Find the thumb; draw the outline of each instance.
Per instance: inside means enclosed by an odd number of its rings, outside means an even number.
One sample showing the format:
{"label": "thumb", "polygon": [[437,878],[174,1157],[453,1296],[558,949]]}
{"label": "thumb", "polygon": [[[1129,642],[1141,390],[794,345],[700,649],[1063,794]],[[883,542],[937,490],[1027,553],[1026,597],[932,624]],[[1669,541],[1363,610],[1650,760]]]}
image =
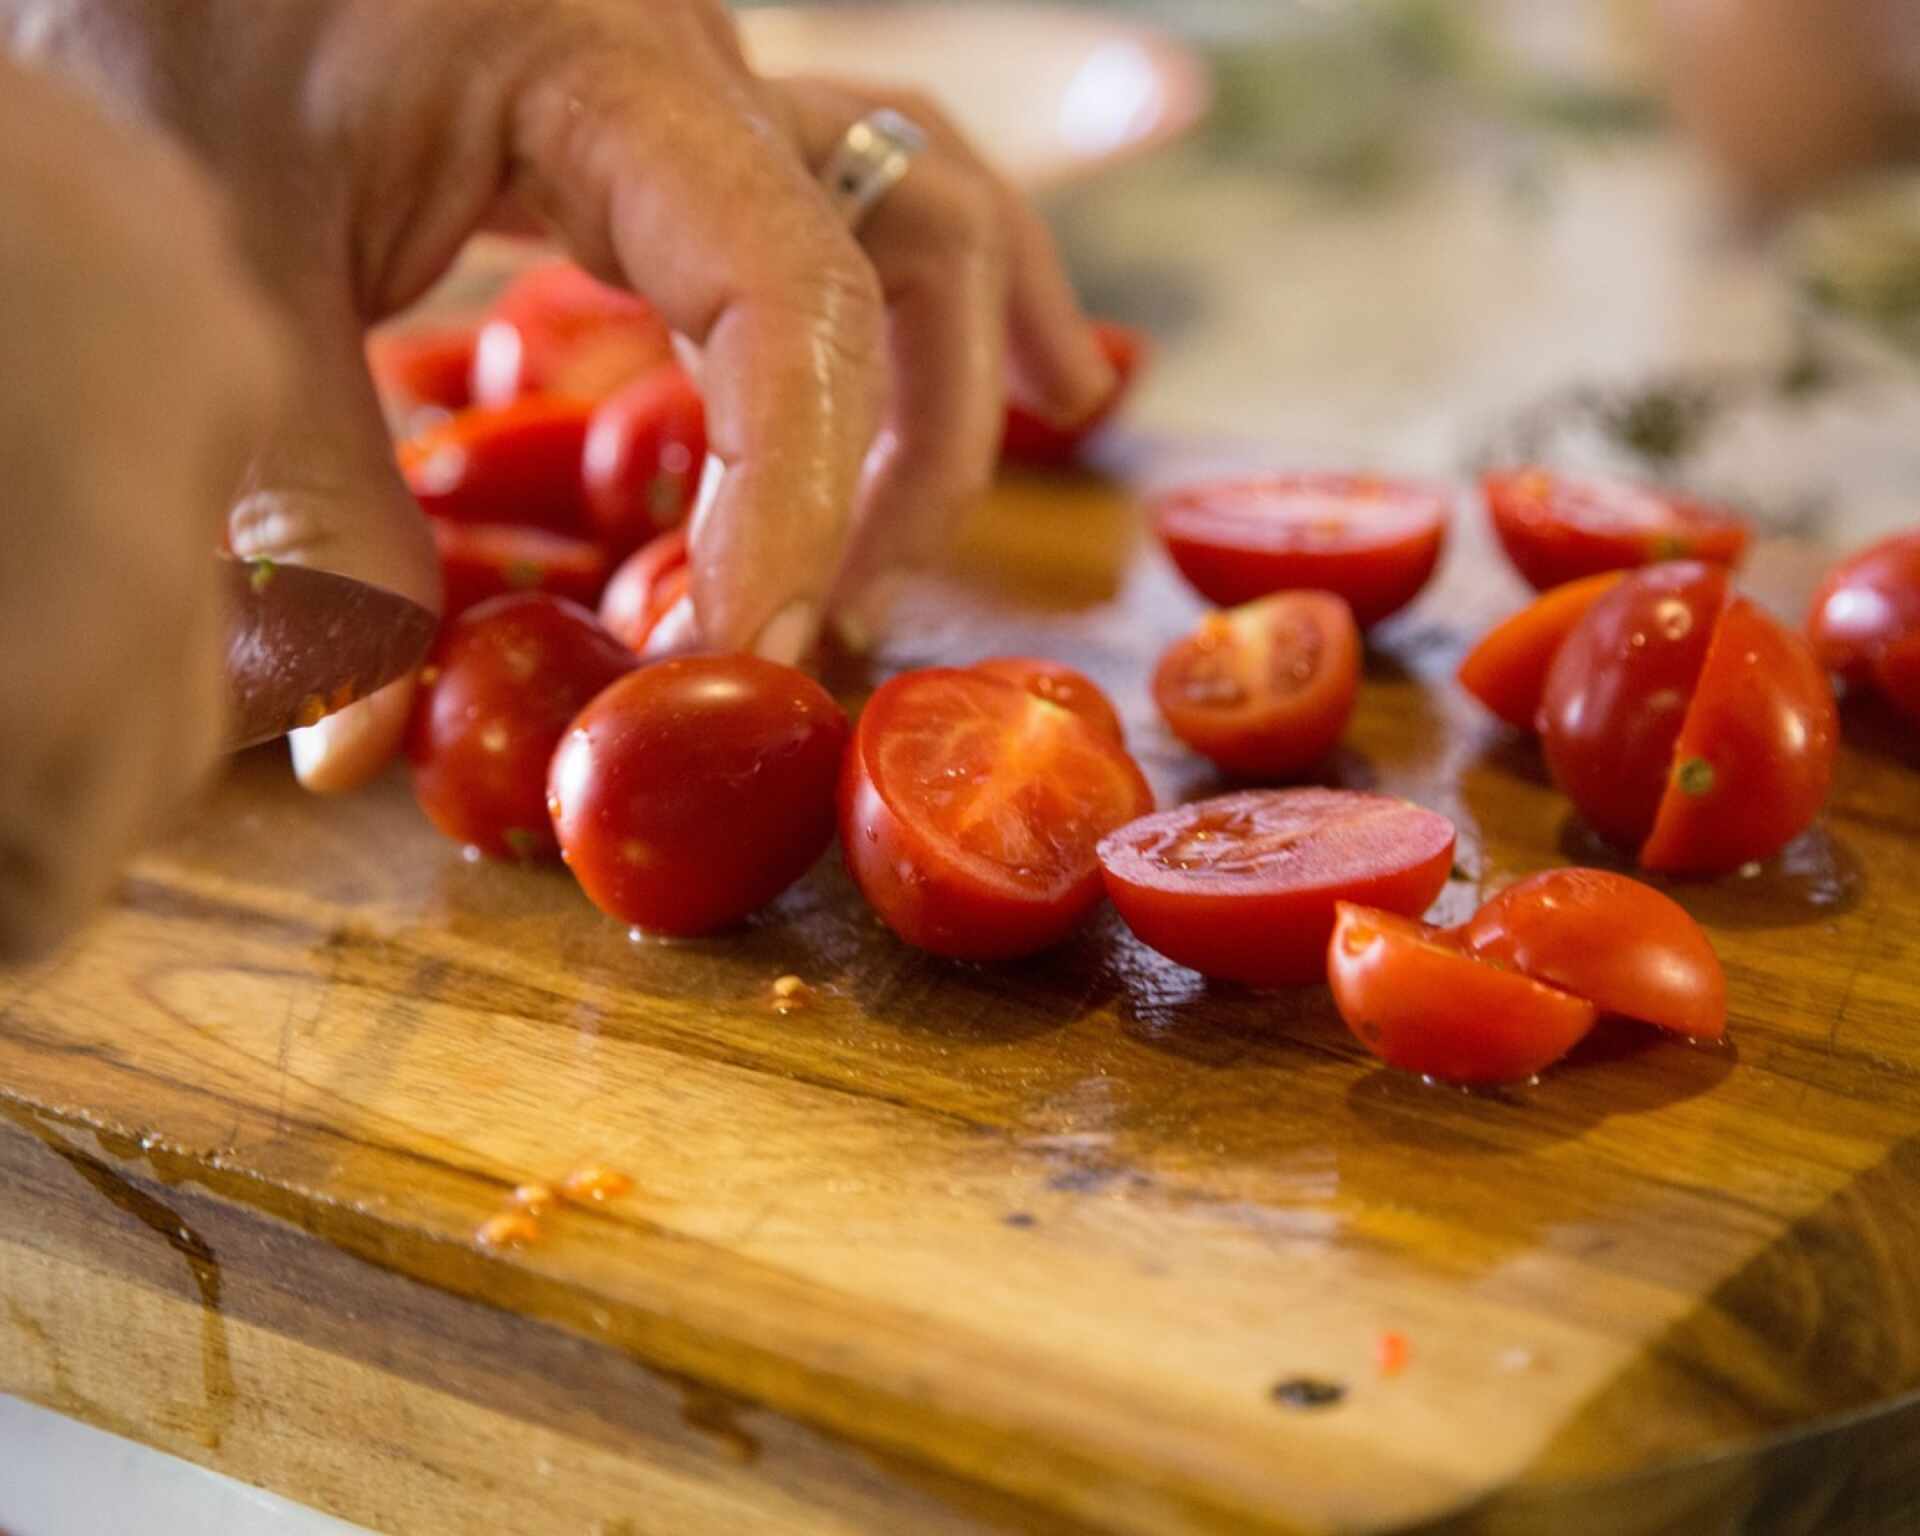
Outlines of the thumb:
{"label": "thumb", "polygon": [[[425,519],[396,468],[385,422],[364,360],[361,322],[343,290],[297,300],[291,307],[299,385],[230,516],[229,537],[235,554],[328,569],[382,586],[439,611],[441,593],[437,561]],[[289,737],[294,770],[305,787],[324,794],[351,791],[378,773],[400,748],[414,683],[409,677]]]}

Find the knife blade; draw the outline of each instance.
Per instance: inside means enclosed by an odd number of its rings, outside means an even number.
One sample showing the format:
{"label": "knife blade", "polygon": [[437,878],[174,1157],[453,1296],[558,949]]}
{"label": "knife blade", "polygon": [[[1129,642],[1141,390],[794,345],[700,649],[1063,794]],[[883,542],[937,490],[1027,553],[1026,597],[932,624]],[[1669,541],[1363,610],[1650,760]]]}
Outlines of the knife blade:
{"label": "knife blade", "polygon": [[333,572],[269,561],[216,558],[228,604],[225,658],[229,707],[227,749],[235,751],[276,738],[297,727],[309,725],[411,672],[424,659],[438,625],[430,610],[395,593]]}

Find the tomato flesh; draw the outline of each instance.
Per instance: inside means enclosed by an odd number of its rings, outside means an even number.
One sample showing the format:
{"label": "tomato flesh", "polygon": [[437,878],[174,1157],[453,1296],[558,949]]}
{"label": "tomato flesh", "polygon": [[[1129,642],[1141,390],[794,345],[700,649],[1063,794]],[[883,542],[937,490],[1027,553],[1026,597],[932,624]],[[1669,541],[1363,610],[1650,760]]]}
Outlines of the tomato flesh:
{"label": "tomato flesh", "polygon": [[877,690],[861,715],[840,787],[842,850],[856,885],[885,922],[906,942],[944,956],[985,961],[1034,953],[1064,939],[1100,901],[1102,886],[1096,847],[1103,836],[1152,808],[1151,791],[1127,752],[1077,714],[1000,679],[970,671],[930,669],[896,676]]}
{"label": "tomato flesh", "polygon": [[1870,681],[1879,657],[1890,647],[1920,632],[1920,530],[1890,537],[1836,564],[1824,579],[1812,602],[1807,629],[1821,664],[1855,682]]}
{"label": "tomato flesh", "polygon": [[1011,656],[990,658],[973,664],[971,670],[1001,679],[1076,713],[1119,745],[1125,746],[1124,731],[1115,707],[1097,684],[1082,672],[1059,662],[1041,658]]}
{"label": "tomato flesh", "polygon": [[660,367],[609,396],[594,412],[584,441],[583,468],[586,501],[593,531],[616,559],[684,521],[692,508],[705,465],[707,445],[703,403],[691,380],[677,367]]}
{"label": "tomato flesh", "polygon": [[1691,1039],[1716,1040],[1725,1033],[1726,985],[1723,971],[1708,937],[1685,909],[1659,891],[1622,875],[1594,869],[1574,868],[1551,870],[1513,884],[1492,898],[1457,932],[1461,945],[1478,959],[1502,965],[1594,1004],[1600,1012],[1636,1019]]}
{"label": "tomato flesh", "polygon": [[686,937],[725,928],[765,905],[805,873],[829,845],[833,834],[835,787],[847,738],[846,718],[830,696],[802,672],[748,655],[685,657],[635,670],[596,696],[568,727],[551,761],[547,803],[564,859],[587,895],[607,914],[649,931]]}
{"label": "tomato flesh", "polygon": [[1437,1079],[1466,1084],[1495,1084],[1527,1080],[1561,1058],[1589,1032],[1598,1015],[1593,1003],[1473,956],[1444,933],[1402,916],[1341,902],[1328,948],[1327,971],[1335,1005],[1357,1040],[1391,1067]]}
{"label": "tomato flesh", "polygon": [[408,326],[376,331],[368,335],[365,348],[369,367],[380,395],[389,407],[405,413],[423,406],[452,412],[464,409],[471,403],[470,376],[476,337],[475,328],[469,325],[432,327]]}
{"label": "tomato flesh", "polygon": [[1634,568],[1665,560],[1694,560],[1723,565],[1735,565],[1744,554],[1748,538],[1746,522],[1728,510],[1674,494],[1614,481],[1578,479],[1534,467],[1484,475],[1482,488],[1497,538],[1522,576],[1537,589],[1547,589],[1607,570]]}
{"label": "tomato flesh", "polygon": [[452,618],[484,600],[511,592],[544,591],[590,608],[597,602],[608,575],[607,557],[596,544],[530,527],[459,523],[429,519],[440,562],[443,590],[443,618]]}
{"label": "tomato flesh", "polygon": [[1002,462],[1040,468],[1060,468],[1075,462],[1082,448],[1112,416],[1128,394],[1146,356],[1147,342],[1144,332],[1112,321],[1094,321],[1095,338],[1116,376],[1112,393],[1091,413],[1076,424],[1059,425],[1014,402],[1008,405],[1000,454]]}
{"label": "tomato flesh", "polygon": [[1336,903],[1344,899],[1411,915],[1426,910],[1448,878],[1456,833],[1447,818],[1392,797],[1347,790],[1306,788],[1239,792],[1148,815],[1106,836],[1098,850],[1108,894],[1134,934],[1155,950],[1209,977],[1266,986],[1303,984],[1323,980]]}
{"label": "tomato flesh", "polygon": [[582,480],[582,456],[592,408],[588,401],[540,396],[502,408],[466,410],[399,446],[399,463],[409,487],[429,515],[455,522],[523,525],[574,536],[585,534],[588,526]]}
{"label": "tomato flesh", "polygon": [[653,369],[674,361],[670,332],[649,304],[635,295],[602,283],[569,262],[552,262],[526,269],[499,295],[477,337],[472,376],[472,399],[481,406],[502,406],[543,392],[599,400]]}
{"label": "tomato flesh", "polygon": [[636,659],[578,605],[546,594],[526,593],[497,597],[444,624],[419,679],[406,741],[416,799],[439,831],[496,858],[542,859],[559,851],[546,806],[546,780],[553,751],[570,721],[596,694],[636,666]]}
{"label": "tomato flesh", "polygon": [[1227,607],[1293,588],[1330,591],[1346,599],[1360,628],[1368,629],[1407,605],[1432,578],[1442,548],[1452,499],[1445,487],[1361,475],[1301,474],[1192,486],[1161,497],[1151,511],[1158,534],[1181,573],[1209,601]]}
{"label": "tomato flesh", "polygon": [[599,618],[606,628],[637,654],[643,653],[653,628],[690,584],[690,545],[685,527],[667,531],[627,557],[608,581],[600,601]]}
{"label": "tomato flesh", "polygon": [[1622,572],[1606,572],[1550,589],[1528,606],[1489,630],[1463,661],[1457,675],[1463,687],[1499,718],[1518,730],[1535,731],[1550,667],[1562,644],[1597,601],[1622,581]]}
{"label": "tomato flesh", "polygon": [[1252,779],[1295,777],[1319,763],[1337,743],[1351,715],[1357,694],[1361,651],[1360,636],[1344,600],[1327,592],[1286,592],[1204,618],[1195,631],[1169,648],[1157,666],[1152,683],[1155,700],[1170,730],[1187,745],[1231,773]]}

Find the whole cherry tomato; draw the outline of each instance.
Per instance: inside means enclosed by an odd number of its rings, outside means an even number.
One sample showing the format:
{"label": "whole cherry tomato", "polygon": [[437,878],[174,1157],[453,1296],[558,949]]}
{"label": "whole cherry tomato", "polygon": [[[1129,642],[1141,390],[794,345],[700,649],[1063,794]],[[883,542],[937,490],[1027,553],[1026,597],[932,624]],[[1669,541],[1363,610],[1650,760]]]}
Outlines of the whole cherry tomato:
{"label": "whole cherry tomato", "polygon": [[1206,976],[1260,985],[1293,985],[1323,980],[1336,902],[1353,901],[1412,915],[1426,910],[1448,878],[1456,834],[1447,818],[1392,797],[1332,788],[1244,791],[1148,815],[1108,835],[1098,847],[1108,893],[1131,930],[1147,945]]}
{"label": "whole cherry tomato", "polygon": [[1875,667],[1875,680],[1885,696],[1913,722],[1920,725],[1920,629],[1915,629],[1903,638],[1888,645],[1878,658]]}
{"label": "whole cherry tomato", "polygon": [[1151,793],[1135,762],[1109,737],[1069,709],[994,677],[970,671],[932,669],[895,676],[875,693],[860,717],[840,790],[842,849],[856,884],[882,918],[906,942],[954,959],[1002,959],[1033,953],[1063,940],[1100,901],[1102,887],[1096,847],[1104,835],[1152,808]]}
{"label": "whole cherry tomato", "polygon": [[1462,685],[1503,722],[1528,733],[1535,730],[1549,669],[1562,644],[1596,601],[1623,580],[1623,572],[1606,572],[1549,589],[1528,606],[1489,630],[1463,661],[1457,675]]}
{"label": "whole cherry tomato", "polygon": [[406,742],[416,797],[430,820],[443,834],[498,858],[534,859],[554,856],[559,851],[546,808],[547,768],[568,722],[598,693],[637,665],[635,658],[577,604],[540,592],[499,596],[444,624],[419,680]]}
{"label": "whole cherry tomato", "polygon": [[470,377],[477,332],[472,325],[432,326],[407,325],[377,330],[369,334],[365,345],[368,364],[378,390],[390,410],[403,417],[424,406],[451,412],[464,409],[471,403]]}
{"label": "whole cherry tomato", "polygon": [[1920,633],[1920,529],[1883,540],[1834,565],[1813,598],[1807,627],[1820,664],[1856,683],[1872,682],[1876,661],[1891,646]]}
{"label": "whole cherry tomato", "polygon": [[1192,634],[1170,646],[1157,665],[1152,684],[1156,702],[1171,731],[1193,749],[1235,775],[1252,778],[1285,778],[1305,772],[1327,756],[1345,728],[1357,695],[1361,646],[1358,632],[1345,601],[1329,592],[1286,592],[1206,617]]}
{"label": "whole cherry tomato", "polygon": [[1541,590],[1609,570],[1633,568],[1664,560],[1687,559],[1723,565],[1737,564],[1749,540],[1745,521],[1726,509],[1670,493],[1612,481],[1577,479],[1534,467],[1485,475],[1481,484],[1497,537],[1523,578]]}
{"label": "whole cherry tomato", "polygon": [[498,296],[477,338],[472,377],[473,400],[481,406],[503,406],[541,392],[597,400],[673,359],[671,334],[646,300],[601,283],[570,262],[553,262],[526,269]]}
{"label": "whole cherry tomato", "polygon": [[1146,337],[1141,331],[1110,321],[1095,321],[1095,337],[1117,377],[1114,389],[1107,399],[1086,418],[1069,426],[1049,422],[1018,404],[1009,404],[1001,451],[1002,462],[1045,468],[1057,468],[1073,463],[1084,445],[1111,417],[1130,390],[1146,354]]}
{"label": "whole cherry tomato", "polygon": [[996,677],[1077,713],[1117,743],[1125,746],[1124,730],[1114,706],[1097,684],[1083,673],[1062,663],[1040,658],[1011,656],[990,658],[973,664],[971,670]]}
{"label": "whole cherry tomato", "polygon": [[662,534],[626,558],[607,583],[600,600],[599,615],[602,623],[636,654],[643,653],[654,626],[689,588],[691,579],[689,538],[685,527],[679,527]]}
{"label": "whole cherry tomato", "polygon": [[599,545],[531,527],[459,523],[428,519],[439,555],[443,587],[443,618],[451,618],[487,599],[511,592],[544,591],[590,607],[596,603],[607,580],[608,562]]}
{"label": "whole cherry tomato", "polygon": [[1227,607],[1293,588],[1330,591],[1346,599],[1360,628],[1367,629],[1406,606],[1431,579],[1440,554],[1451,508],[1451,493],[1444,487],[1363,475],[1301,474],[1193,486],[1164,495],[1152,510],[1160,538],[1183,575],[1207,600]]}
{"label": "whole cherry tomato", "polygon": [[1703,1040],[1722,1038],[1725,1028],[1727,982],[1709,939],[1689,914],[1669,897],[1638,881],[1606,871],[1574,868],[1548,871],[1511,885],[1486,902],[1457,933],[1462,946],[1476,958],[1500,964],[1594,1004],[1601,1012],[1641,1020],[1685,1037]]}
{"label": "whole cherry tomato", "polygon": [[835,788],[847,740],[846,717],[825,690],[799,671],[745,654],[685,657],[639,669],[600,693],[568,727],[551,761],[547,802],[564,860],[595,905],[623,922],[666,935],[697,935],[729,926],[765,905],[806,872],[832,842]]}
{"label": "whole cherry tomato", "polygon": [[1341,902],[1328,948],[1327,972],[1337,1010],[1359,1041],[1390,1066],[1446,1081],[1474,1084],[1513,1082],[1530,1078],[1561,1058],[1589,1032],[1598,1014],[1593,1004],[1517,972],[1473,957],[1447,934],[1402,916]]}
{"label": "whole cherry tomato", "polygon": [[456,522],[523,525],[574,536],[585,536],[588,526],[582,478],[583,451],[593,406],[586,401],[557,397],[535,397],[503,408],[465,410],[399,446],[399,463],[409,486],[429,515]]}
{"label": "whole cherry tomato", "polygon": [[657,368],[607,397],[595,410],[585,438],[583,465],[587,509],[596,535],[616,559],[687,519],[698,491],[707,454],[704,408],[699,394],[683,370],[670,366]]}

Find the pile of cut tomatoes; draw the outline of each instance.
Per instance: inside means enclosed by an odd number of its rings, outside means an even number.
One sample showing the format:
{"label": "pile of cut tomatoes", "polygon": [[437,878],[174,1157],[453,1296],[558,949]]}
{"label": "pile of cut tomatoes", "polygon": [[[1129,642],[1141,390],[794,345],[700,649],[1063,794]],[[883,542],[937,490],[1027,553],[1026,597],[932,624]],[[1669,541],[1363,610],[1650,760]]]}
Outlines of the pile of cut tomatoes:
{"label": "pile of cut tomatoes", "polygon": [[[959,961],[1009,960],[1059,944],[1108,899],[1142,943],[1212,978],[1263,987],[1325,984],[1355,1037],[1391,1066],[1462,1083],[1525,1079],[1560,1058],[1607,1014],[1708,1041],[1725,1031],[1726,983],[1708,938],[1672,898],[1616,872],[1561,868],[1509,886],[1454,930],[1420,922],[1451,872],[1455,829],[1443,815],[1391,796],[1286,783],[1311,775],[1341,738],[1358,698],[1365,632],[1409,604],[1435,573],[1457,496],[1449,487],[1369,476],[1308,474],[1193,486],[1160,497],[1151,514],[1167,555],[1214,609],[1163,654],[1149,687],[1170,734],[1250,787],[1159,811],[1109,698],[1084,674],[1045,658],[1004,657],[895,675],[869,698],[856,723],[806,674],[746,655],[642,656],[691,589],[687,527],[707,457],[701,398],[645,303],[558,264],[526,272],[475,326],[378,337],[370,349],[408,480],[435,525],[449,592],[447,618],[422,677],[408,743],[419,804],[445,835],[499,859],[562,859],[597,906],[639,929],[680,936],[723,930],[776,898],[838,839],[854,885],[904,942]],[[1655,491],[1521,470],[1488,476],[1481,487],[1499,542],[1541,596],[1486,635],[1460,668],[1460,683],[1510,726],[1538,734],[1551,775],[1594,831],[1653,872],[1712,877],[1769,857],[1810,825],[1828,796],[1839,729],[1829,670],[1920,718],[1920,533],[1886,542],[1835,569],[1816,602],[1808,643],[1731,587],[1747,530],[1731,512]],[[1041,465],[1069,464],[1117,403],[1143,355],[1136,333],[1102,327],[1121,391],[1074,431],[1009,412],[1004,456]]]}

